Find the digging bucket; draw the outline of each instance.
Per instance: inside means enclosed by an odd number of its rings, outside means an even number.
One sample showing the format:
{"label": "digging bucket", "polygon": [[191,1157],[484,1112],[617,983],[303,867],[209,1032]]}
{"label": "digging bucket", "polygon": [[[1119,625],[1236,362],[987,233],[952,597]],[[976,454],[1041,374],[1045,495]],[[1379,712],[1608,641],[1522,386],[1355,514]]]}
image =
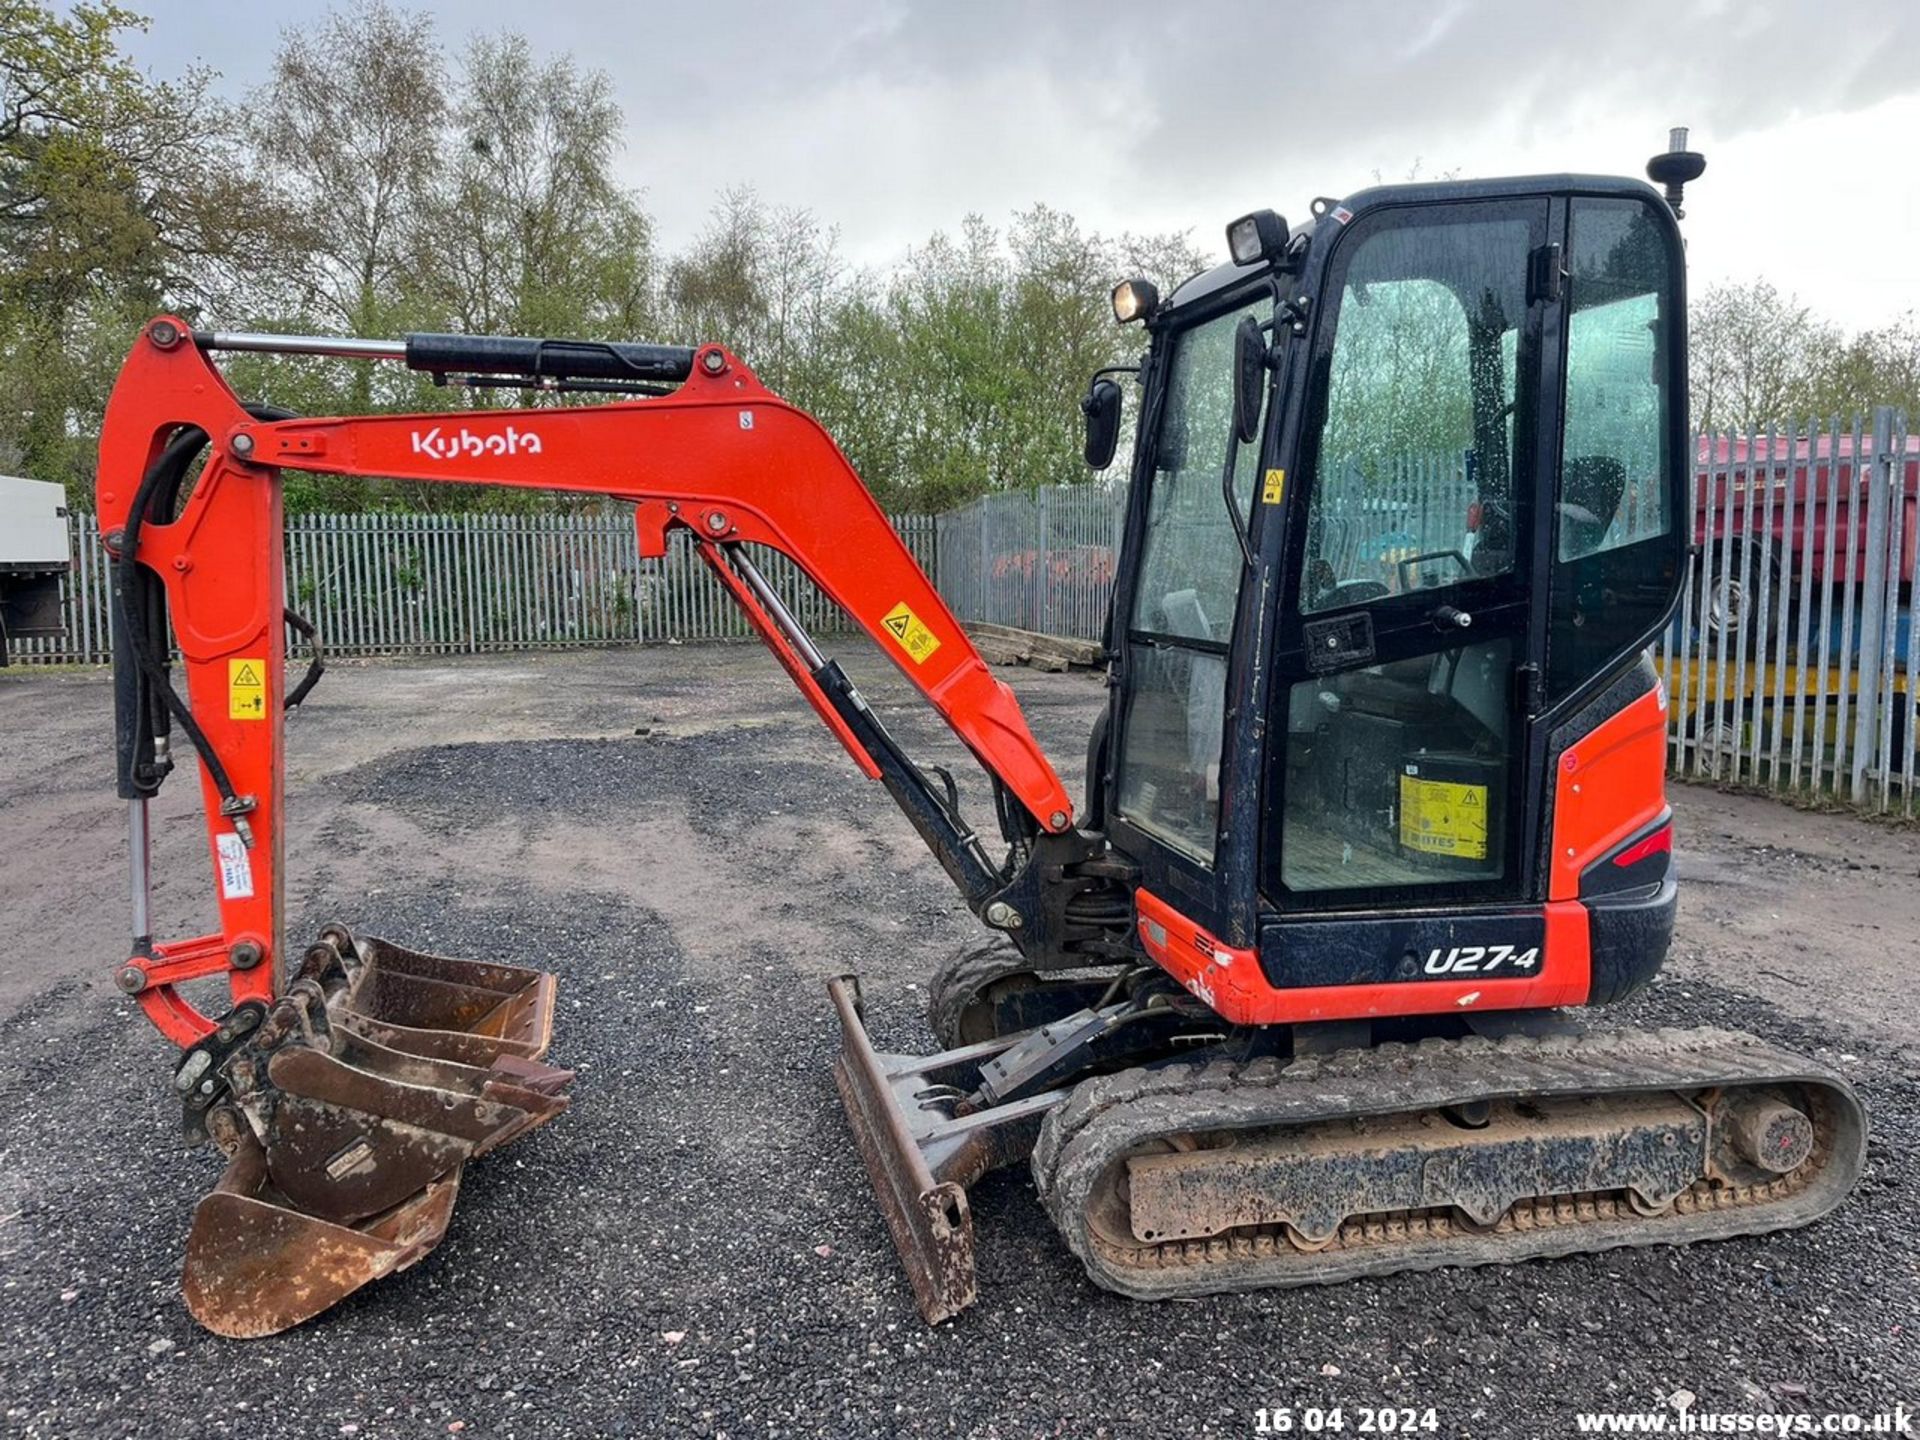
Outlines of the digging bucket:
{"label": "digging bucket", "polygon": [[564,1109],[571,1072],[543,1064],[553,1017],[554,977],[525,967],[423,954],[333,926],[324,931],[274,1005],[228,1019],[224,1049],[182,1059],[191,1132],[198,1103],[201,1127],[230,1157],[225,1175],[198,1207],[188,1243],[183,1287],[191,1313],[214,1332],[242,1338],[270,1334],[310,1318],[371,1281],[405,1268],[431,1251],[444,1233],[464,1164],[546,1122]]}

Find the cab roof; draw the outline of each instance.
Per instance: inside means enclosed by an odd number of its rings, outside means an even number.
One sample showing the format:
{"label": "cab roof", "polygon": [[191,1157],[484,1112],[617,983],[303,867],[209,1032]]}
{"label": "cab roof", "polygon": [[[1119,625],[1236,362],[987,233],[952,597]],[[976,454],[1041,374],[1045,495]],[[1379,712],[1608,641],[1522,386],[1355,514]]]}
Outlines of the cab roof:
{"label": "cab roof", "polygon": [[[1338,201],[1329,201],[1319,216],[1311,217],[1292,227],[1294,237],[1306,236],[1309,248],[1316,231],[1340,210],[1347,214],[1342,226],[1372,210],[1392,206],[1572,194],[1639,198],[1666,209],[1659,191],[1645,181],[1631,177],[1560,173],[1472,180],[1414,182],[1369,187]],[[1191,277],[1178,286],[1164,308],[1168,311],[1206,300],[1268,270],[1265,262],[1242,265],[1229,261]]]}

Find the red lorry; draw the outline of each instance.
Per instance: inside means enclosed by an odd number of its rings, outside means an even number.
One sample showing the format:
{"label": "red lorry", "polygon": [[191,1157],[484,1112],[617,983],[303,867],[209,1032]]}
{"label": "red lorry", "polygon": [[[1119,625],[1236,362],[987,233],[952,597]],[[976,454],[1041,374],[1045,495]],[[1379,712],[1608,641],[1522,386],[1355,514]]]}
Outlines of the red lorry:
{"label": "red lorry", "polygon": [[[1697,440],[1694,535],[1712,584],[1697,629],[1752,631],[1747,608],[1765,602],[1766,615],[1756,616],[1759,636],[1769,636],[1779,614],[1778,588],[1784,575],[1788,584],[1788,614],[1796,614],[1801,594],[1818,595],[1829,585],[1862,587],[1869,575],[1870,479],[1878,452],[1869,431],[1820,434],[1814,437],[1703,435]],[[1909,603],[1920,534],[1920,435],[1895,437],[1890,453],[1897,456],[1886,522],[1898,536],[1898,596],[1903,609]],[[1855,464],[1856,438],[1864,464]]]}

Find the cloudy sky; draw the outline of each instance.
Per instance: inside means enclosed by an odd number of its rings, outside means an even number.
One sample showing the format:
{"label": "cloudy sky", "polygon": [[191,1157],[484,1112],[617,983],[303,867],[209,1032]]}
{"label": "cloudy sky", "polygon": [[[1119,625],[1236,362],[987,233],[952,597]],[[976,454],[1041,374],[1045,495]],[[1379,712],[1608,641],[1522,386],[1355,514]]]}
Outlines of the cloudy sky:
{"label": "cloudy sky", "polygon": [[[1687,201],[1694,282],[1764,277],[1853,329],[1920,308],[1920,0],[1317,0],[1317,4],[1181,4],[1174,0],[1015,4],[1013,0],[737,0],[728,4],[415,2],[454,48],[473,30],[522,29],[546,52],[569,52],[612,75],[629,126],[622,166],[673,246],[697,231],[719,187],[749,183],[770,203],[807,206],[838,229],[855,262],[881,264],[973,210],[995,219],[1041,199],[1102,230],[1187,230],[1215,250],[1223,222],[1258,205],[1301,216],[1309,199],[1420,170],[1478,176],[1566,169],[1637,174],[1673,124],[1688,124],[1710,167]],[[237,99],[264,78],[279,31],[325,12],[327,0],[144,0],[154,24],[133,48],[161,76],[203,61]]]}

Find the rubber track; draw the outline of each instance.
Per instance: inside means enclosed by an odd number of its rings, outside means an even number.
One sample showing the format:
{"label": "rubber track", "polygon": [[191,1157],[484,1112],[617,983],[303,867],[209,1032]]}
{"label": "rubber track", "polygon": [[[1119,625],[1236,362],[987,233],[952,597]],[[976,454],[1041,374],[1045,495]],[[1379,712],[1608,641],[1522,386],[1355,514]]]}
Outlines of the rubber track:
{"label": "rubber track", "polygon": [[[1469,1038],[1386,1045],[1286,1063],[1274,1059],[1132,1070],[1086,1082],[1046,1119],[1031,1159],[1037,1189],[1058,1230],[1097,1283],[1135,1298],[1153,1299],[1332,1282],[1364,1276],[1760,1233],[1806,1224],[1840,1203],[1865,1164],[1866,1117],[1848,1081],[1814,1061],[1738,1032],[1704,1029],[1621,1031],[1550,1037]],[[1273,1226],[1206,1240],[1143,1244],[1129,1253],[1090,1233],[1083,1217],[1096,1186],[1120,1155],[1160,1135],[1300,1125],[1349,1117],[1426,1111],[1476,1100],[1678,1090],[1779,1083],[1807,1085],[1814,1096],[1815,1151],[1805,1168],[1784,1179],[1731,1191],[1698,1183],[1667,1214],[1645,1218],[1607,1195],[1523,1201],[1492,1231],[1467,1229],[1426,1210],[1348,1222],[1330,1247],[1316,1252],[1295,1248]]]}
{"label": "rubber track", "polygon": [[964,1042],[960,1037],[960,1022],[965,1011],[988,985],[1007,976],[1032,972],[1032,965],[1004,938],[998,937],[961,947],[944,961],[929,980],[928,1022],[942,1048],[957,1048]]}

